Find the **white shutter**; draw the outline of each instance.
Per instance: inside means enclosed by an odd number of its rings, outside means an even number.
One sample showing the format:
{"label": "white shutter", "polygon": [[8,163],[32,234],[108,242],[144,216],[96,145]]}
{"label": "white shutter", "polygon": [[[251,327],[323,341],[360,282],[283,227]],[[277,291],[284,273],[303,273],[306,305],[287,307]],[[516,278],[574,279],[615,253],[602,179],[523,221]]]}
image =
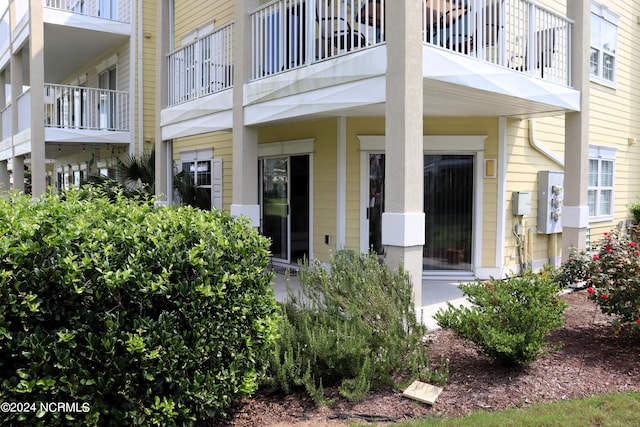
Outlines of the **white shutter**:
{"label": "white shutter", "polygon": [[219,209],[223,209],[223,173],[222,158],[213,158],[212,161],[212,204],[214,208]]}

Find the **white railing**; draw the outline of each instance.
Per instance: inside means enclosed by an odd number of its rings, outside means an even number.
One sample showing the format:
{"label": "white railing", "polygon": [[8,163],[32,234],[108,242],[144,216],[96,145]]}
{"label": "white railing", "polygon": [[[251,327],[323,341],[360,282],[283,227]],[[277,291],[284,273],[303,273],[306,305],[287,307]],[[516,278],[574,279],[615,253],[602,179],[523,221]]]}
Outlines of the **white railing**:
{"label": "white railing", "polygon": [[4,12],[4,13],[0,19],[0,53],[4,52],[5,50],[9,48],[10,42],[10,34],[9,11],[8,7]]}
{"label": "white railing", "polygon": [[46,0],[45,6],[51,8],[96,17],[127,23],[130,21],[130,1],[98,0]]}
{"label": "white railing", "polygon": [[250,13],[251,19],[252,54],[251,75],[252,80],[291,69],[317,61],[376,45],[384,42],[385,0],[275,0]]}
{"label": "white railing", "polygon": [[92,130],[129,131],[129,93],[122,91],[62,85],[46,84],[44,101],[45,117],[45,127],[70,128]]}
{"label": "white railing", "polygon": [[28,129],[31,127],[30,119],[31,115],[30,110],[30,90],[26,90],[17,98],[18,116],[18,133]]}
{"label": "white railing", "polygon": [[233,84],[233,53],[232,48],[233,22],[221,27],[212,33],[178,49],[167,56],[169,81],[168,96],[168,106],[174,105],[230,88]]}
{"label": "white railing", "polygon": [[427,0],[423,9],[423,30],[424,42],[506,67],[564,85],[570,86],[571,29],[573,22],[567,18],[530,0]]}
{"label": "white railing", "polygon": [[12,108],[10,103],[0,113],[0,118],[1,122],[2,130],[0,137],[0,141],[12,136]]}

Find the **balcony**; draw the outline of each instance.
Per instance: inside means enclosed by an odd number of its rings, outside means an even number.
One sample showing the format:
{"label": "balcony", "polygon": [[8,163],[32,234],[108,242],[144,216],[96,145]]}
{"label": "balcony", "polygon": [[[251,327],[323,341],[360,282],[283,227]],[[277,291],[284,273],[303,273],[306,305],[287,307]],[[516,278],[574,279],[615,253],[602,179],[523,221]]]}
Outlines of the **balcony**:
{"label": "balcony", "polygon": [[72,13],[127,23],[130,23],[130,2],[116,2],[112,0],[46,0],[45,6],[49,8]]}
{"label": "balcony", "polygon": [[233,24],[231,23],[218,29],[212,33],[184,46],[168,55],[168,73],[169,77],[168,98],[168,105],[171,106],[209,95],[232,87],[233,81],[232,40]]}

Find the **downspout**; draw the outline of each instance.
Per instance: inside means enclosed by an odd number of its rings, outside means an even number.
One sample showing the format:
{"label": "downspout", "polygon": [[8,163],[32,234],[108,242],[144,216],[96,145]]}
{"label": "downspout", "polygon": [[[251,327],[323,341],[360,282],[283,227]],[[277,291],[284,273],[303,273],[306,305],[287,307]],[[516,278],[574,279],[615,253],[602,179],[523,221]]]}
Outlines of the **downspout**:
{"label": "downspout", "polygon": [[543,145],[539,144],[536,138],[536,118],[531,118],[528,120],[529,124],[529,142],[532,148],[533,148],[558,165],[564,169],[564,160],[559,157],[549,149]]}
{"label": "downspout", "polygon": [[137,9],[138,31],[137,30],[138,62],[138,145],[138,154],[139,158],[142,158],[144,154],[144,131],[143,88],[143,35],[142,0],[138,0]]}
{"label": "downspout", "polygon": [[[533,148],[544,156],[558,165],[564,170],[564,160],[558,156],[549,149],[538,142],[536,136],[536,118],[529,118],[529,142],[532,148]],[[558,257],[557,244],[557,233],[553,233],[549,235],[548,249],[548,253],[551,265],[555,265],[554,260]],[[529,250],[533,251],[532,242],[529,248]]]}

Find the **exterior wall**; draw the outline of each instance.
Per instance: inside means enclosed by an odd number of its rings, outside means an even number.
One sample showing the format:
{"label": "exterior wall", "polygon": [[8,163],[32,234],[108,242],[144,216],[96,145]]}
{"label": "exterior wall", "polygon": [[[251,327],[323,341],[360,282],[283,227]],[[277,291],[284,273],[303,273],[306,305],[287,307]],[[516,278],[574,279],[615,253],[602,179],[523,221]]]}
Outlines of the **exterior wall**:
{"label": "exterior wall", "polygon": [[143,1],[142,10],[143,15],[142,42],[142,52],[138,52],[142,59],[143,76],[142,92],[143,90],[143,135],[142,140],[139,136],[138,115],[137,113],[139,90],[136,73],[136,104],[135,102],[136,114],[133,116],[136,117],[135,130],[136,152],[138,152],[138,143],[143,140],[143,152],[150,152],[154,149],[155,117],[155,101],[156,67],[155,63],[156,49],[155,29],[156,23],[156,1]]}
{"label": "exterior wall", "polygon": [[260,129],[258,133],[259,143],[279,142],[309,138],[314,138],[313,169],[313,226],[312,230],[314,246],[311,250],[311,256],[324,262],[328,261],[331,253],[340,248],[335,248],[335,238],[332,238],[330,245],[324,244],[324,235],[328,234],[335,237],[336,233],[336,222],[337,202],[336,198],[337,182],[337,163],[336,159],[337,153],[337,119],[326,119],[317,121],[270,127]]}
{"label": "exterior wall", "polygon": [[228,0],[214,0],[208,1],[204,1],[176,1],[175,12],[175,35],[174,46],[179,47],[182,45],[182,37],[195,29],[212,21],[214,22],[214,29],[233,20],[234,10],[234,1]]}
{"label": "exterior wall", "polygon": [[232,201],[232,134],[229,132],[217,132],[208,134],[174,140],[173,150],[174,169],[176,173],[180,167],[180,153],[182,152],[206,149],[213,149],[213,158],[221,158],[223,169],[223,209],[229,211]]}

